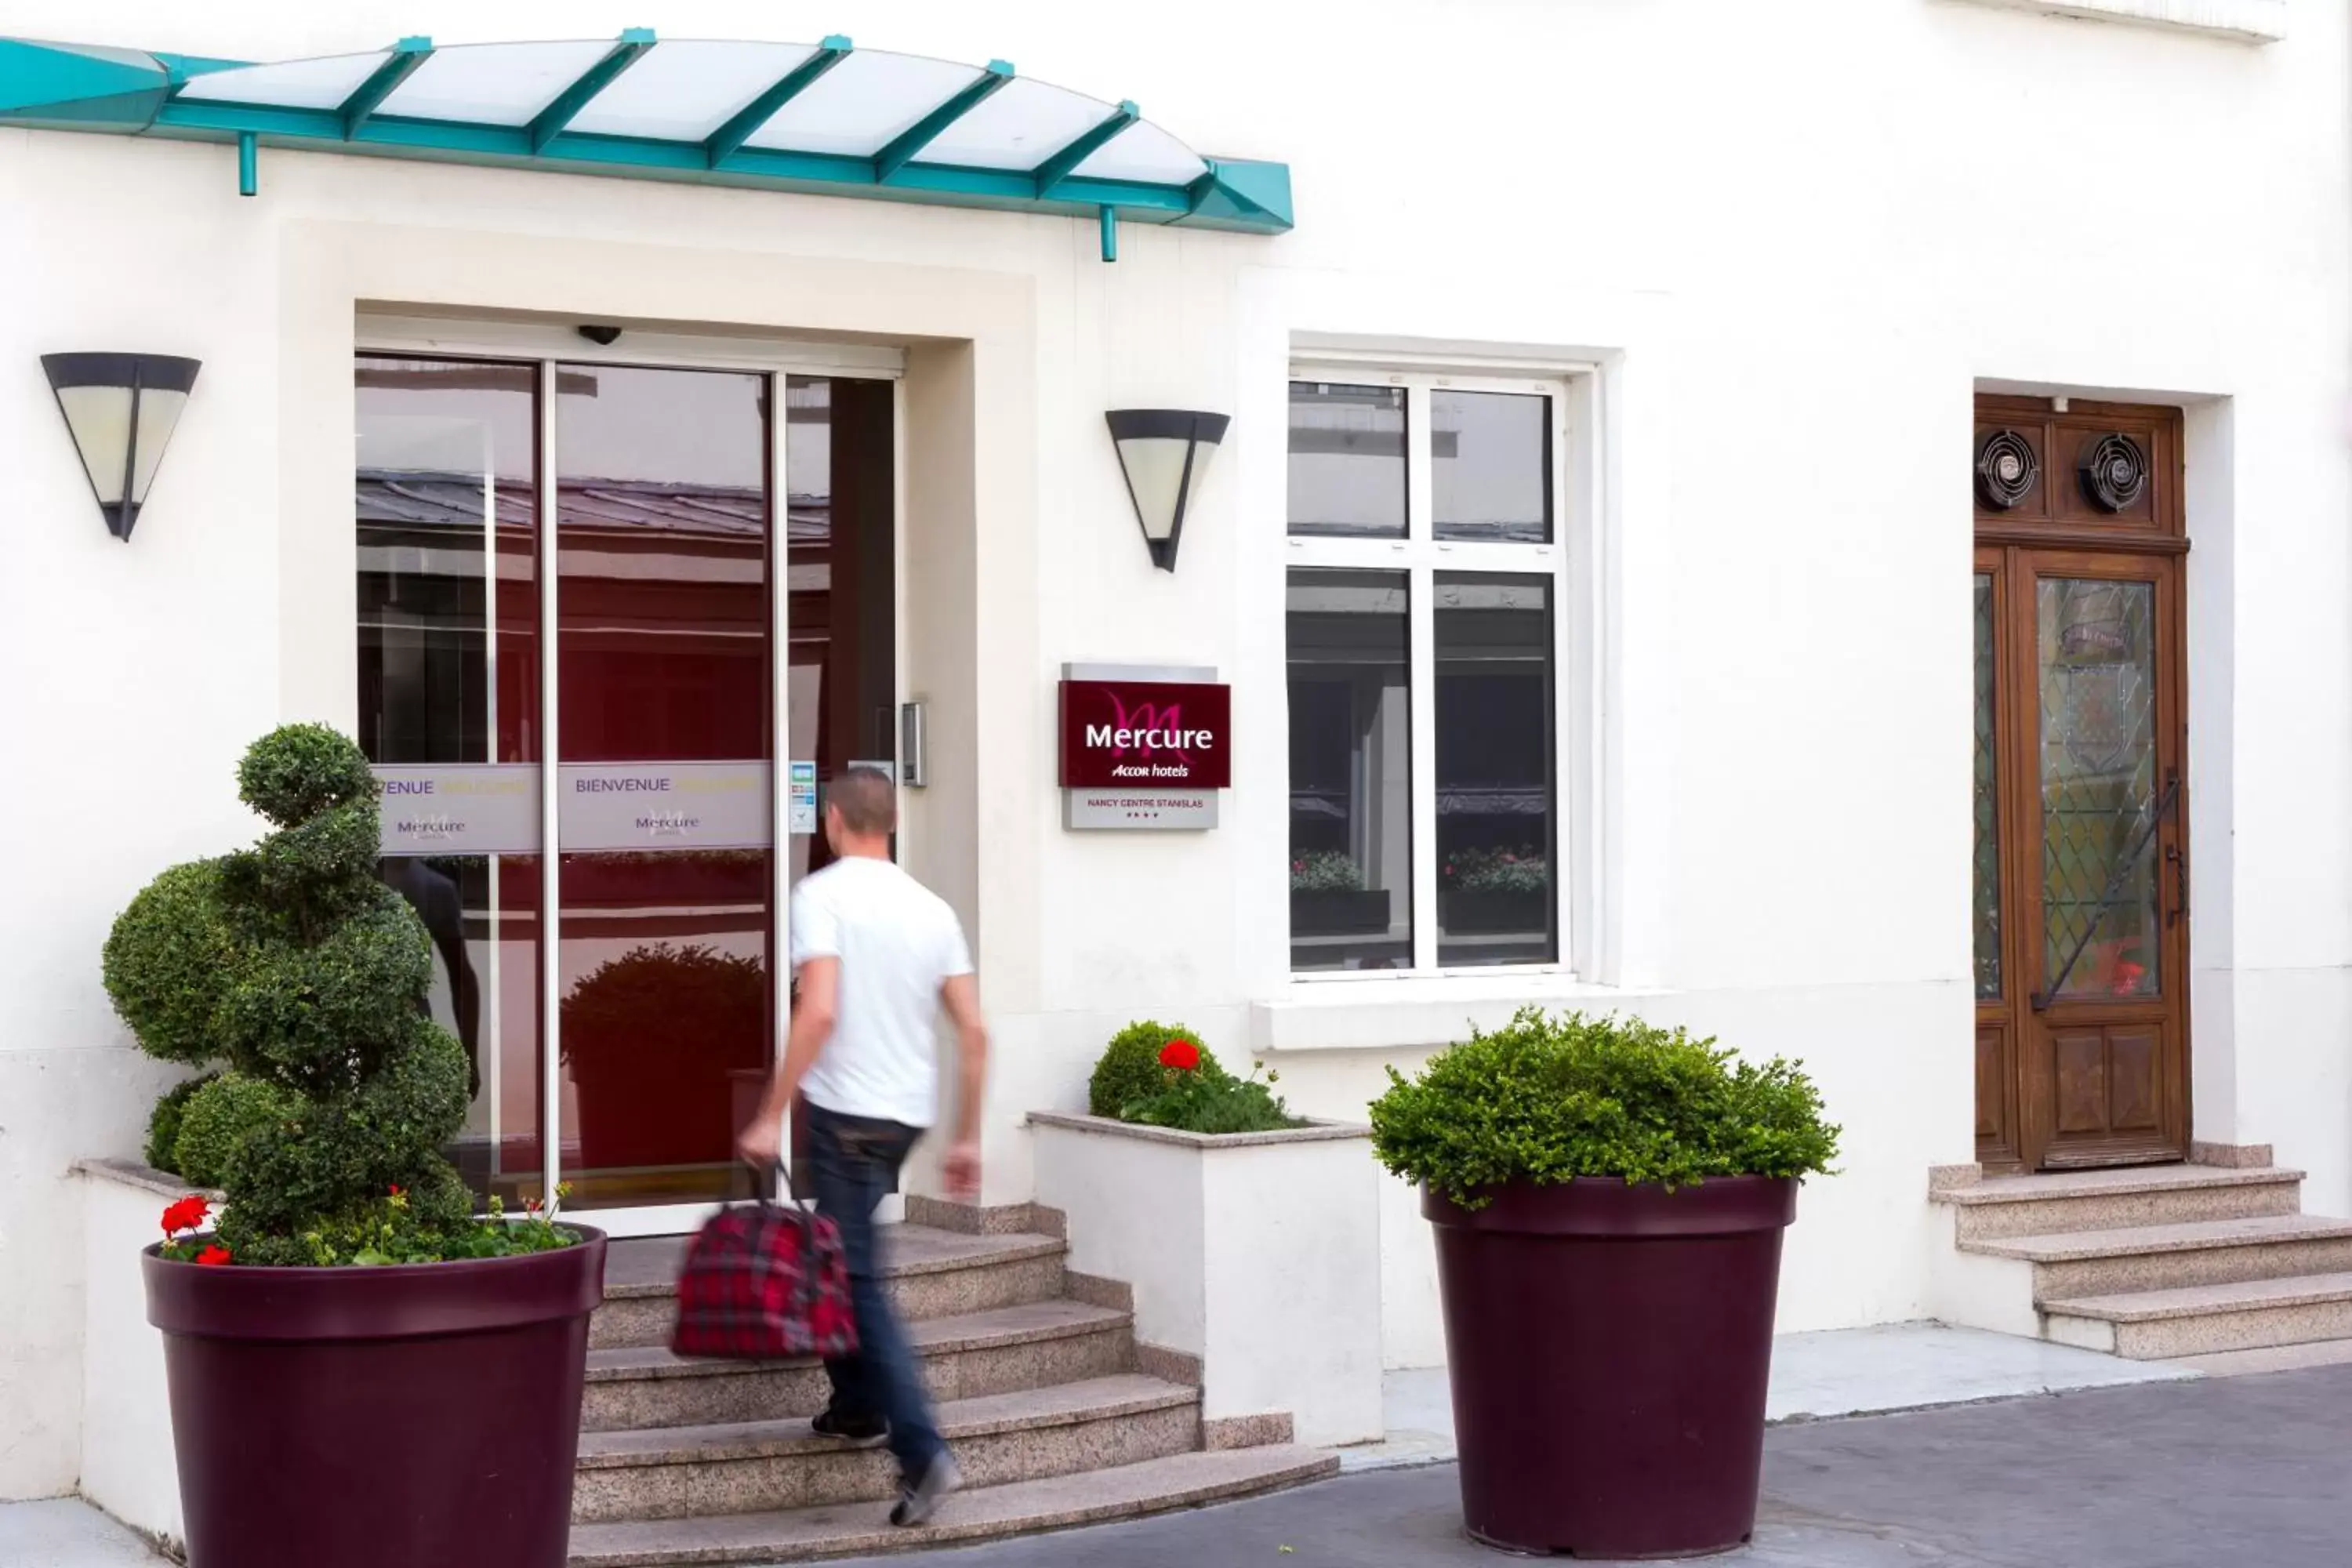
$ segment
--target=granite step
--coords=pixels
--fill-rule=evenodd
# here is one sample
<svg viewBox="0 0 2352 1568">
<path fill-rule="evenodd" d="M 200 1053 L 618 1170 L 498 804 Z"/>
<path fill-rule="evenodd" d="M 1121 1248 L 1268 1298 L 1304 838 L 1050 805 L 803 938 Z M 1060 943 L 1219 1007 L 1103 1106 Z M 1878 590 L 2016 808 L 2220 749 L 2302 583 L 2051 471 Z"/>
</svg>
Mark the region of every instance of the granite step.
<svg viewBox="0 0 2352 1568">
<path fill-rule="evenodd" d="M 971 1236 L 913 1225 L 895 1225 L 880 1229 L 887 1289 L 903 1320 L 936 1319 L 1054 1299 L 1062 1293 L 1066 1244 L 1060 1238 L 1041 1235 Z M 591 1320 L 592 1350 L 667 1345 L 674 1319 L 676 1278 L 688 1243 L 686 1237 L 616 1240 L 608 1250 L 604 1300 Z"/>
<path fill-rule="evenodd" d="M 2288 1215 L 2298 1212 L 2303 1172 L 2289 1169 L 2166 1165 L 1990 1177 L 1969 1185 L 1932 1189 L 1930 1201 L 1955 1207 L 1957 1238 L 1967 1241 Z"/>
<path fill-rule="evenodd" d="M 889 1454 L 815 1436 L 803 1418 L 592 1433 L 582 1435 L 572 1517 L 582 1523 L 799 1509 L 893 1498 L 898 1478 Z M 1202 1433 L 1198 1390 L 1130 1373 L 947 1402 L 939 1407 L 940 1425 L 971 1488 L 985 1488 L 1169 1457 L 1199 1447 Z"/>
<path fill-rule="evenodd" d="M 2212 1377 L 2263 1374 L 2352 1363 L 2352 1339 L 2340 1339 L 2220 1352 L 2176 1358 L 2172 1363 Z"/>
<path fill-rule="evenodd" d="M 1106 1376 L 1133 1366 L 1132 1315 L 1069 1300 L 1053 1300 L 909 1322 L 908 1331 L 935 1399 L 952 1401 Z M 588 1432 L 714 1425 L 813 1415 L 825 1405 L 831 1386 L 820 1363 L 814 1356 L 766 1363 L 679 1358 L 659 1345 L 596 1349 L 589 1354 L 582 1426 Z"/>
<path fill-rule="evenodd" d="M 694 1519 L 574 1525 L 569 1568 L 686 1568 L 689 1565 L 783 1563 L 940 1546 L 1097 1523 L 1212 1504 L 1312 1482 L 1338 1473 L 1338 1457 L 1326 1451 L 1280 1446 L 1211 1452 L 1186 1452 L 1133 1464 L 965 1490 L 949 1501 L 932 1524 L 912 1531 L 887 1525 L 885 1507 L 874 1502 L 827 1505 L 795 1510 L 719 1515 Z"/>
<path fill-rule="evenodd" d="M 2352 1338 L 2352 1271 L 2057 1300 L 2042 1304 L 2045 1338 L 2133 1359 L 2164 1359 Z"/>
<path fill-rule="evenodd" d="M 2031 1264 L 2032 1298 L 2037 1305 L 2057 1300 L 2352 1270 L 2352 1220 L 2293 1214 L 1961 1240 L 1962 1251 Z"/>
</svg>

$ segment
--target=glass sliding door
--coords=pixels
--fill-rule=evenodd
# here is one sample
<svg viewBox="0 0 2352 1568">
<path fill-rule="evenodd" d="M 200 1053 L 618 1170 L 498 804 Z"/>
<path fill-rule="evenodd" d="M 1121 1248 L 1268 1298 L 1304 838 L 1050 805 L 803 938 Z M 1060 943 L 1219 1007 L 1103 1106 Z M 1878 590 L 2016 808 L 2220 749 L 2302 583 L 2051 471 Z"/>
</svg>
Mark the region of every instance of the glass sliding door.
<svg viewBox="0 0 2352 1568">
<path fill-rule="evenodd" d="M 567 363 L 556 374 L 559 940 L 555 959 L 562 1078 L 560 1167 L 580 1208 L 716 1201 L 738 1190 L 732 1154 L 738 1097 L 767 1069 L 773 1038 L 772 958 L 777 930 L 773 848 L 776 709 L 767 378 L 753 374 Z"/>
<path fill-rule="evenodd" d="M 356 364 L 358 741 L 387 783 L 387 815 L 394 818 L 379 875 L 410 900 L 434 939 L 433 1015 L 463 1042 L 474 1070 L 474 1097 L 453 1157 L 475 1192 L 515 1203 L 541 1193 L 541 866 L 537 814 L 540 717 L 537 366 L 364 355 Z"/>
<path fill-rule="evenodd" d="M 410 899 L 436 947 L 430 1009 L 464 1043 L 478 1079 L 467 1121 L 451 1153 L 478 1195 L 515 1205 L 568 1184 L 571 1204 L 624 1236 L 686 1229 L 708 1204 L 742 1194 L 732 1145 L 777 1050 L 782 890 L 827 859 L 806 795 L 784 780 L 897 766 L 898 694 L 895 387 L 879 378 L 367 352 L 357 357 L 357 733 L 383 789 L 383 879 Z"/>
</svg>

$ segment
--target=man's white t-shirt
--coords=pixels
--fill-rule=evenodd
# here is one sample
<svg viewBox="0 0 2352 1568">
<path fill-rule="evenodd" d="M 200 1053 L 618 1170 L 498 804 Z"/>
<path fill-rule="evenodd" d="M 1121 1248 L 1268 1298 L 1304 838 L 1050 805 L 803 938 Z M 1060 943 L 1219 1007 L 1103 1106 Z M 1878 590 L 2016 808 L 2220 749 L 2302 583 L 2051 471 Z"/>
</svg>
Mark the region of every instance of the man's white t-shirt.
<svg viewBox="0 0 2352 1568">
<path fill-rule="evenodd" d="M 793 894 L 790 911 L 791 959 L 795 974 L 810 959 L 839 959 L 837 1009 L 834 1031 L 800 1086 L 810 1102 L 835 1112 L 927 1128 L 936 1120 L 938 1097 L 936 1030 L 944 981 L 973 971 L 963 932 L 950 907 L 891 861 L 849 856 L 803 879 Z"/>
</svg>

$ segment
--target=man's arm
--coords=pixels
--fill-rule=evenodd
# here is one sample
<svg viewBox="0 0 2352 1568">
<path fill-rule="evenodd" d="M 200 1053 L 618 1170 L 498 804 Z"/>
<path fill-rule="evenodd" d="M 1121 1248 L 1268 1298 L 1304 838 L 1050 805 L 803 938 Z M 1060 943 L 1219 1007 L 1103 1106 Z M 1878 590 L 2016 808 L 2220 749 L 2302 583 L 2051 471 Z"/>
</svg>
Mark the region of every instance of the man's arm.
<svg viewBox="0 0 2352 1568">
<path fill-rule="evenodd" d="M 945 1157 L 943 1174 L 951 1197 L 971 1200 L 978 1196 L 981 1169 L 981 1122 L 984 1096 L 988 1040 L 979 1006 L 974 975 L 969 972 L 949 977 L 941 986 L 941 1000 L 955 1028 L 960 1068 L 954 1139 Z"/>
<path fill-rule="evenodd" d="M 783 1121 L 796 1095 L 800 1082 L 832 1034 L 835 1023 L 840 961 L 833 956 L 805 960 L 797 973 L 797 997 L 793 1009 L 786 1047 L 752 1122 L 740 1132 L 738 1149 L 744 1159 L 763 1168 L 775 1163 L 782 1151 Z"/>
</svg>

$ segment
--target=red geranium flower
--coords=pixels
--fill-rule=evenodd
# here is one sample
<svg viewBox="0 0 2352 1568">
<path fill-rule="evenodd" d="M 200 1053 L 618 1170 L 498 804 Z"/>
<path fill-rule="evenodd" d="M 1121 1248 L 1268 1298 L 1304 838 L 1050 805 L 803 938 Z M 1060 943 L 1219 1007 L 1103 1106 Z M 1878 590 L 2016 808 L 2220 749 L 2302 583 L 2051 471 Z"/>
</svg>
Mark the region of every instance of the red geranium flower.
<svg viewBox="0 0 2352 1568">
<path fill-rule="evenodd" d="M 232 1255 L 229 1249 L 214 1243 L 205 1247 L 194 1260 L 197 1265 L 208 1267 L 226 1265 L 232 1261 Z"/>
<path fill-rule="evenodd" d="M 163 1212 L 161 1222 L 163 1230 L 168 1236 L 200 1227 L 207 1215 L 209 1206 L 207 1200 L 200 1194 L 192 1194 L 173 1202 Z"/>
<path fill-rule="evenodd" d="M 1159 1053 L 1159 1060 L 1161 1066 L 1181 1071 L 1191 1071 L 1198 1068 L 1201 1062 L 1200 1048 L 1192 1041 L 1179 1037 L 1169 1041 Z"/>
<path fill-rule="evenodd" d="M 403 1195 L 404 1190 L 398 1184 L 392 1184 L 389 1188 L 390 1195 L 395 1199 Z"/>
</svg>

